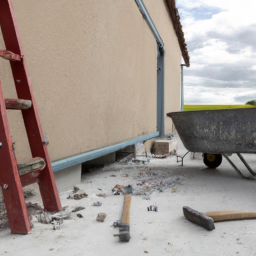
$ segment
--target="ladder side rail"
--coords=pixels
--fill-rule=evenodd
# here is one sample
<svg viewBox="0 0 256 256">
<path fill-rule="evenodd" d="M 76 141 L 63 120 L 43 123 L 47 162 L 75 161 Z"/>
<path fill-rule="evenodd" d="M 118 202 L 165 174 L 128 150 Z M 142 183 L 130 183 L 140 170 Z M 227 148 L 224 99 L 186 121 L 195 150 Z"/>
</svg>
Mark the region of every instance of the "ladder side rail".
<svg viewBox="0 0 256 256">
<path fill-rule="evenodd" d="M 2 188 L 3 196 L 6 208 L 10 226 L 12 233 L 27 234 L 31 229 L 28 214 L 27 208 L 26 206 L 21 182 L 15 157 L 12 147 L 12 141 L 7 116 L 1 85 L 0 82 L 0 141 L 2 142 L 2 146 L 0 149 L 0 157 L 1 161 L 0 170 L 0 184 Z"/>
<path fill-rule="evenodd" d="M 44 138 L 37 108 L 31 85 L 31 81 L 28 72 L 25 58 L 23 57 L 21 61 L 10 62 L 18 98 L 32 101 L 32 105 L 30 109 L 25 110 L 21 110 L 23 117 L 26 130 L 33 157 L 42 157 L 46 163 L 46 167 L 41 172 L 39 176 L 39 182 L 38 182 L 45 209 L 49 211 L 57 211 L 61 210 L 61 205 L 57 188 L 52 170 L 50 159 L 48 153 L 47 147 L 44 142 Z M 25 56 L 22 48 L 20 39 L 17 28 L 17 23 L 15 18 L 11 0 L 0 0 L 0 23 L 4 40 L 6 47 L 6 49 L 22 56 Z"/>
</svg>

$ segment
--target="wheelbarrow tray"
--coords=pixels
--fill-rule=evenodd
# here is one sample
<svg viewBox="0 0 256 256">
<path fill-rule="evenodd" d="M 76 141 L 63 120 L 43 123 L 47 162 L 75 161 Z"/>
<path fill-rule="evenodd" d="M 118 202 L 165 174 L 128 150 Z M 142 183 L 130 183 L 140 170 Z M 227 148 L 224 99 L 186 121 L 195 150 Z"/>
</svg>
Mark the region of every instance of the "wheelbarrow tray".
<svg viewBox="0 0 256 256">
<path fill-rule="evenodd" d="M 200 111 L 174 112 L 168 113 L 167 116 L 171 117 L 179 135 L 186 149 L 192 152 L 198 152 L 219 154 L 224 153 L 256 153 L 256 108 L 246 108 L 244 109 L 207 110 Z"/>
</svg>

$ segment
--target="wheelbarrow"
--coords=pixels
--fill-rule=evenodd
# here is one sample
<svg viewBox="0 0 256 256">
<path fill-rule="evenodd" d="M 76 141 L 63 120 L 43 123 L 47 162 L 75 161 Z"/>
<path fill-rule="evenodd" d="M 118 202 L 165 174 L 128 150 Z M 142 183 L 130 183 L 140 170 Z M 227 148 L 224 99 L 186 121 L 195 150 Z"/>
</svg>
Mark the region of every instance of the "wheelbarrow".
<svg viewBox="0 0 256 256">
<path fill-rule="evenodd" d="M 230 164 L 241 177 L 249 179 L 256 179 L 256 174 L 247 163 L 241 154 L 244 153 L 256 153 L 256 108 L 246 108 L 244 109 L 205 110 L 201 111 L 175 112 L 169 113 L 166 115 L 172 118 L 174 124 L 182 142 L 187 150 L 191 152 L 202 152 L 203 154 L 204 164 L 210 168 L 216 168 L 222 163 L 222 156 L 225 157 Z M 230 159 L 229 155 L 236 153 L 245 166 L 252 175 L 248 177 L 243 175 L 242 173 Z"/>
</svg>

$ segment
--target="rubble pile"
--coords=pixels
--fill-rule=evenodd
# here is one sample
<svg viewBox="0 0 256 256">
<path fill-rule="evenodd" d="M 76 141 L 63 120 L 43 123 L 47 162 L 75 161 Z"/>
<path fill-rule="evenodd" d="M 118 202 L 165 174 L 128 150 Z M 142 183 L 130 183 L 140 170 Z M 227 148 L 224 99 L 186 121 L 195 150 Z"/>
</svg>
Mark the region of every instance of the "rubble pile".
<svg viewBox="0 0 256 256">
<path fill-rule="evenodd" d="M 74 186 L 74 188 L 72 194 L 71 194 L 66 198 L 68 199 L 72 199 L 79 200 L 83 198 L 88 197 L 88 193 L 87 195 L 82 189 L 81 191 L 78 187 Z"/>
<path fill-rule="evenodd" d="M 181 184 L 185 177 L 178 175 L 173 176 L 173 174 L 166 171 L 151 170 L 148 167 L 144 169 L 139 171 L 133 178 L 136 179 L 136 186 L 134 186 L 133 194 L 136 195 L 140 195 L 144 196 L 144 199 L 150 199 L 150 194 L 154 192 L 158 193 L 162 192 L 167 189 L 173 188 Z"/>
</svg>

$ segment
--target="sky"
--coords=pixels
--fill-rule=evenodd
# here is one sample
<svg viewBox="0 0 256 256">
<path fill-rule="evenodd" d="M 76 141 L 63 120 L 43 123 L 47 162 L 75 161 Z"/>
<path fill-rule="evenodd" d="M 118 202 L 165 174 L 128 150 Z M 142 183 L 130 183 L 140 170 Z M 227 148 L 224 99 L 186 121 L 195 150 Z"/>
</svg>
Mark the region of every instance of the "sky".
<svg viewBox="0 0 256 256">
<path fill-rule="evenodd" d="M 190 58 L 190 68 L 184 67 L 184 98 L 185 104 L 244 104 L 250 100 L 256 100 L 256 0 L 176 0 L 176 4 L 178 8 Z"/>
</svg>

